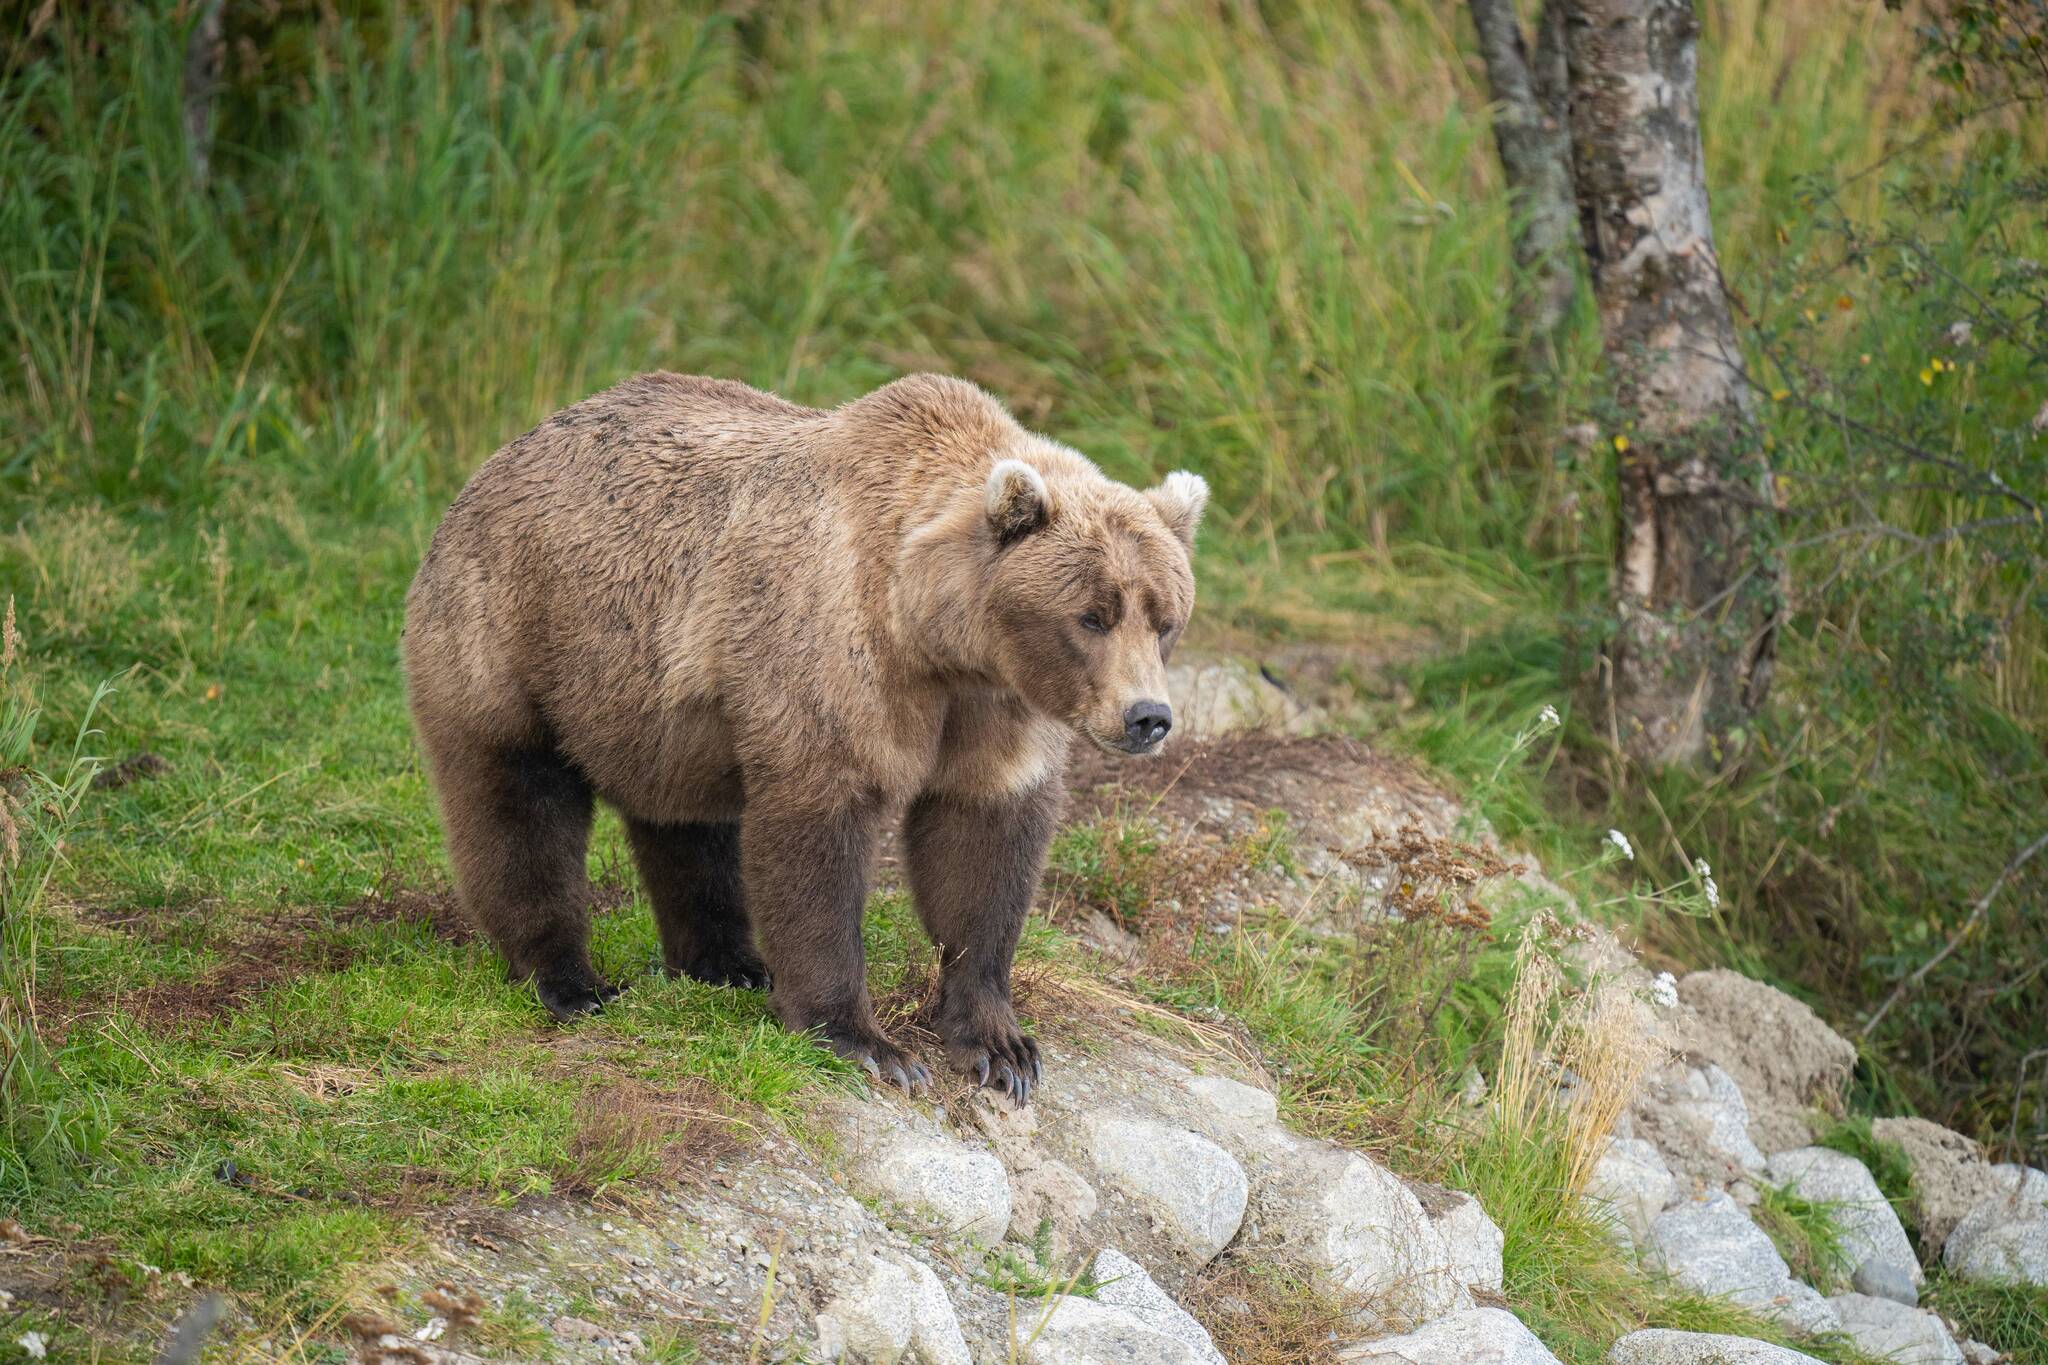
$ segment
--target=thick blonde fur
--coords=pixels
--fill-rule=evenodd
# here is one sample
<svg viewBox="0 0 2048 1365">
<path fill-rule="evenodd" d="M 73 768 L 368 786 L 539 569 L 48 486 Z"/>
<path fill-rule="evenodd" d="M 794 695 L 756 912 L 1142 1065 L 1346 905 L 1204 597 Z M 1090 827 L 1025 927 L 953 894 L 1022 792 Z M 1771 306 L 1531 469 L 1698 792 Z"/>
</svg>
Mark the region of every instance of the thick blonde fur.
<svg viewBox="0 0 2048 1365">
<path fill-rule="evenodd" d="M 1131 748 L 1133 706 L 1166 702 L 1164 660 L 1194 605 L 1188 553 L 1208 490 L 1190 474 L 1143 494 L 1108 480 L 1080 454 L 1021 429 L 995 400 L 961 380 L 914 375 L 829 412 L 804 408 L 729 381 L 651 373 L 562 411 L 485 463 L 447 513 L 408 596 L 405 652 L 412 710 L 436 782 L 464 906 L 558 1013 L 595 1007 L 606 994 L 583 950 L 580 854 L 593 796 L 626 816 L 673 970 L 749 982 L 763 977 L 746 931 L 750 911 L 782 1019 L 911 1082 L 919 1069 L 879 1037 L 858 978 L 858 900 L 878 823 L 904 811 L 913 886 L 961 1001 L 948 1049 L 969 1070 L 1004 1065 L 1020 1093 L 1037 1059 L 1008 1017 L 1008 960 L 1057 806 L 1069 735 Z M 950 840 L 960 823 L 981 825 L 1005 871 L 991 883 Z"/>
</svg>

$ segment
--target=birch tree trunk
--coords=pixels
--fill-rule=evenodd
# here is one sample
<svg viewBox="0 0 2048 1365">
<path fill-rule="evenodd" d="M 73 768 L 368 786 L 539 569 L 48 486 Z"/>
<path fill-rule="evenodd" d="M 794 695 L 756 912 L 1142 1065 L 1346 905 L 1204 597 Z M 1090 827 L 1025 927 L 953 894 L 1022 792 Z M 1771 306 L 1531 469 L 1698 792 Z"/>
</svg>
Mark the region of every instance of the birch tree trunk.
<svg viewBox="0 0 2048 1365">
<path fill-rule="evenodd" d="M 1538 404 L 1556 402 L 1554 380 L 1577 285 L 1578 224 L 1567 122 L 1567 65 L 1564 44 L 1563 0 L 1546 0 L 1538 22 L 1533 58 L 1511 0 L 1468 0 L 1493 106 L 1492 125 L 1511 207 L 1510 249 L 1516 276 L 1510 311 L 1510 363 L 1515 371 L 1521 417 L 1533 421 Z"/>
<path fill-rule="evenodd" d="M 1570 83 L 1569 131 L 1583 237 L 1600 313 L 1605 356 L 1620 416 L 1615 433 L 1619 515 L 1615 587 L 1616 620 L 1607 683 L 1615 739 L 1640 760 L 1656 764 L 1717 760 L 1767 692 L 1783 586 L 1772 485 L 1716 257 L 1705 181 L 1696 86 L 1698 25 L 1691 0 L 1569 0 L 1564 35 Z"/>
</svg>

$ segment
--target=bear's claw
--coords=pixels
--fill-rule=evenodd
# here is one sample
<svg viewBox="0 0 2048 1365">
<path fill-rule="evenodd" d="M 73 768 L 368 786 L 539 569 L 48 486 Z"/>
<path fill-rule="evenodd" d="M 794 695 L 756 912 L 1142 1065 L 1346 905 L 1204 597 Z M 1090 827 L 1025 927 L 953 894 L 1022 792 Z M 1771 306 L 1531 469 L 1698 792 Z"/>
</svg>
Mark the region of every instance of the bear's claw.
<svg viewBox="0 0 2048 1365">
<path fill-rule="evenodd" d="M 769 989 L 772 983 L 769 972 L 758 956 L 745 949 L 706 950 L 681 968 L 680 974 L 706 984 L 747 989 Z"/>
<path fill-rule="evenodd" d="M 536 982 L 536 991 L 541 1003 L 557 1021 L 566 1022 L 601 1011 L 605 1003 L 621 994 L 620 987 L 601 981 L 572 980 L 565 982 Z"/>
<path fill-rule="evenodd" d="M 1035 1040 L 1013 1031 L 1007 1040 L 956 1049 L 956 1056 L 964 1053 L 958 1064 L 961 1071 L 973 1077 L 978 1087 L 992 1088 L 1006 1094 L 1020 1106 L 1029 1104 L 1031 1090 L 1042 1080 L 1042 1063 Z"/>
<path fill-rule="evenodd" d="M 931 1085 L 931 1074 L 925 1065 L 878 1034 L 859 1029 L 826 1025 L 817 1030 L 818 1041 L 844 1059 L 857 1064 L 876 1082 L 890 1084 L 913 1096 Z"/>
</svg>

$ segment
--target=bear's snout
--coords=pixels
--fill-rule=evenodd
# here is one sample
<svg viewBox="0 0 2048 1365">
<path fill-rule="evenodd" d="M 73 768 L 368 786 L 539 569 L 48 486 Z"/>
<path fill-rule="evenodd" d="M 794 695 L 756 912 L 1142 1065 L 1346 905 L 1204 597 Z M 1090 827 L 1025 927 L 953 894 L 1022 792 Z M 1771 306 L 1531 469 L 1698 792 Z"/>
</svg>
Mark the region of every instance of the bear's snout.
<svg viewBox="0 0 2048 1365">
<path fill-rule="evenodd" d="M 1145 752 L 1157 746 L 1172 728 L 1172 715 L 1170 706 L 1164 702 L 1147 700 L 1132 704 L 1124 714 L 1124 748 L 1133 753 Z"/>
</svg>

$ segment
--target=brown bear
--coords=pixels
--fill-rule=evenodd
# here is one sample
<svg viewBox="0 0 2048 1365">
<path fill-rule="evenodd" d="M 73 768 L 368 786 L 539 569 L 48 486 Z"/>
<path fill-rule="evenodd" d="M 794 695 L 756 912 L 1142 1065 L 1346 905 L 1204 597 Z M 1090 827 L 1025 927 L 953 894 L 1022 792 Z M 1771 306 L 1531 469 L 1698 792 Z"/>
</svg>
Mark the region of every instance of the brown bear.
<svg viewBox="0 0 2048 1365">
<path fill-rule="evenodd" d="M 666 969 L 709 982 L 768 987 L 776 1016 L 889 1081 L 915 1091 L 930 1074 L 881 1033 L 867 993 L 860 923 L 877 836 L 897 813 L 916 912 L 941 954 L 938 1028 L 953 1066 L 1026 1101 L 1041 1063 L 1011 1010 L 1011 960 L 1061 804 L 1070 735 L 1123 754 L 1155 751 L 1171 726 L 1164 666 L 1195 602 L 1189 556 L 1208 488 L 1186 472 L 1143 494 L 1106 478 L 1081 454 L 1022 429 L 994 399 L 962 380 L 913 375 L 829 412 L 798 406 L 736 382 L 658 373 L 637 377 L 560 412 L 486 461 L 448 510 L 409 592 L 403 643 L 411 707 L 436 790 L 462 907 L 558 1018 L 595 1010 L 615 993 L 589 961 L 585 856 L 595 797 L 619 810 L 658 926 Z"/>
</svg>

